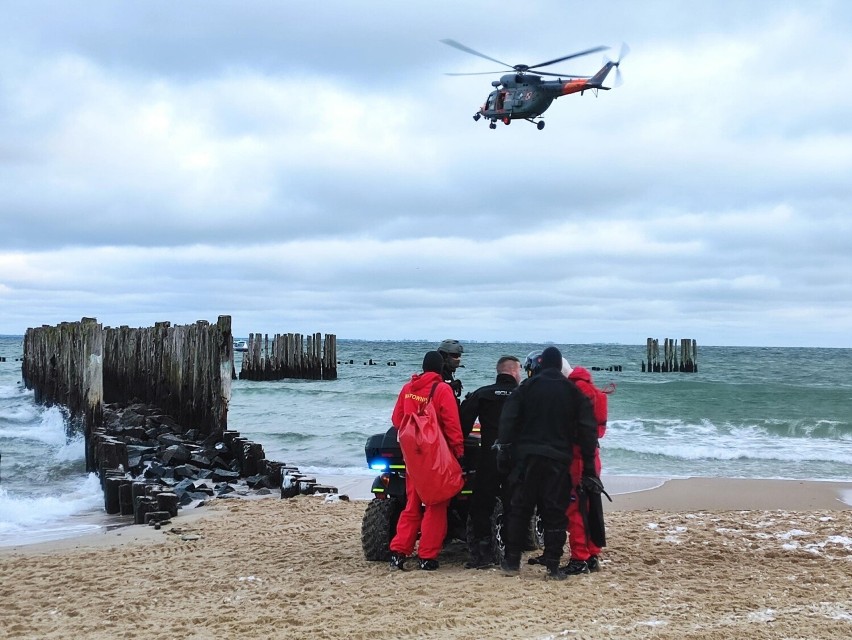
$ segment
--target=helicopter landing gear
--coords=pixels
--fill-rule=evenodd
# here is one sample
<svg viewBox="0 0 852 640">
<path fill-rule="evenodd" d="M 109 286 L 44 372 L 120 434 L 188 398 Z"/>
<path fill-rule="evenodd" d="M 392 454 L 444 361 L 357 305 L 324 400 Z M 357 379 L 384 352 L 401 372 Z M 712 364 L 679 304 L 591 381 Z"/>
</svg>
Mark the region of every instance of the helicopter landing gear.
<svg viewBox="0 0 852 640">
<path fill-rule="evenodd" d="M 481 117 L 481 113 L 477 113 L 472 116 L 474 121 L 479 121 Z"/>
<path fill-rule="evenodd" d="M 496 121 L 492 120 L 489 124 L 489 128 L 492 129 L 496 129 Z"/>
<path fill-rule="evenodd" d="M 545 122 L 544 121 L 540 121 L 536 123 L 536 125 L 538 130 L 542 130 L 544 128 L 545 124 Z"/>
</svg>

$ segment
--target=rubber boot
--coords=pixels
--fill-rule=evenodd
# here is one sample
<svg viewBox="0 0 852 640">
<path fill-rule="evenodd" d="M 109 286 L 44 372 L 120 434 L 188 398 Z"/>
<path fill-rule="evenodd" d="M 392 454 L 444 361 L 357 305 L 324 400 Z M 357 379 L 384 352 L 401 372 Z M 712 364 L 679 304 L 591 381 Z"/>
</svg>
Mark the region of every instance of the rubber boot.
<svg viewBox="0 0 852 640">
<path fill-rule="evenodd" d="M 472 540 L 469 544 L 469 550 L 470 560 L 463 565 L 467 569 L 474 569 L 479 567 L 482 563 L 479 541 L 477 540 Z"/>
<path fill-rule="evenodd" d="M 514 555 L 506 554 L 506 555 L 501 563 L 501 570 L 503 575 L 511 577 L 518 576 L 520 568 L 520 555 Z"/>
<path fill-rule="evenodd" d="M 543 534 L 544 544 L 544 553 L 542 557 L 542 563 L 546 567 L 547 571 L 545 578 L 547 579 L 564 580 L 566 576 L 559 568 L 559 562 L 563 552 L 565 543 L 567 539 L 567 532 L 563 529 L 557 530 L 545 530 Z"/>
<path fill-rule="evenodd" d="M 478 568 L 486 568 L 492 566 L 495 559 L 491 538 L 482 539 L 479 544 L 482 563 Z"/>
<path fill-rule="evenodd" d="M 557 580 L 561 581 L 567 578 L 566 574 L 560 570 L 559 565 L 559 561 L 548 560 L 545 564 L 547 571 L 545 575 L 545 580 Z"/>
<path fill-rule="evenodd" d="M 490 538 L 483 538 L 471 543 L 470 548 L 470 554 L 471 558 L 469 562 L 465 563 L 465 568 L 472 569 L 479 569 L 486 568 L 493 565 L 493 553 Z"/>
<path fill-rule="evenodd" d="M 589 572 L 599 572 L 601 569 L 601 564 L 600 560 L 598 556 L 591 556 L 586 562 Z"/>
</svg>

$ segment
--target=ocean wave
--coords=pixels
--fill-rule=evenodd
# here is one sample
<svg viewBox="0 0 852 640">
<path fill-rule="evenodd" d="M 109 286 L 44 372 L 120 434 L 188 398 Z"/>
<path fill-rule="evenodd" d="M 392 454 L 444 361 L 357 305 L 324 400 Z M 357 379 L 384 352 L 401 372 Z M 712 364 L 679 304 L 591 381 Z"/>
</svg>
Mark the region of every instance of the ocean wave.
<svg viewBox="0 0 852 640">
<path fill-rule="evenodd" d="M 622 433 L 637 436 L 644 434 L 651 436 L 670 437 L 676 440 L 701 437 L 732 437 L 764 440 L 768 443 L 790 440 L 826 441 L 847 440 L 852 436 L 852 423 L 845 421 L 814 418 L 780 419 L 765 419 L 740 421 L 728 420 L 717 422 L 708 418 L 702 418 L 695 421 L 687 421 L 683 419 L 633 418 L 625 420 L 611 420 L 608 425 L 610 433 Z"/>
<path fill-rule="evenodd" d="M 0 424 L 7 423 L 19 424 L 22 423 L 29 423 L 35 421 L 42 412 L 42 408 L 32 404 L 17 403 L 10 406 L 4 406 L 0 405 Z"/>
<path fill-rule="evenodd" d="M 786 449 L 778 448 L 774 450 L 756 449 L 745 444 L 736 447 L 727 444 L 683 445 L 667 445 L 663 447 L 637 445 L 611 446 L 612 443 L 607 443 L 601 448 L 602 456 L 613 454 L 624 454 L 640 455 L 649 460 L 656 458 L 684 462 L 735 461 L 733 460 L 787 463 L 792 462 L 813 465 L 815 469 L 826 463 L 834 463 L 848 466 L 849 475 L 852 476 L 852 452 L 837 452 L 832 450 L 814 451 L 803 451 L 792 448 Z"/>
<path fill-rule="evenodd" d="M 0 384 L 0 400 L 11 399 L 17 399 L 34 396 L 34 392 L 31 390 L 27 390 L 24 386 L 19 384 L 15 385 L 4 384 Z"/>
<path fill-rule="evenodd" d="M 0 437 L 12 439 L 24 439 L 58 447 L 64 446 L 67 441 L 67 412 L 56 406 L 46 408 L 34 407 L 35 411 L 31 415 L 31 419 L 27 421 L 22 420 L 16 424 L 0 427 Z M 19 413 L 23 414 L 29 411 L 29 407 L 20 407 L 12 413 Z"/>
<path fill-rule="evenodd" d="M 792 422 L 768 425 L 766 421 L 748 424 L 728 423 L 717 424 L 709 420 L 703 420 L 693 423 L 674 420 L 633 420 L 613 421 L 610 425 L 606 436 L 601 442 L 602 452 L 618 452 L 622 455 L 657 457 L 680 462 L 684 469 L 718 461 L 756 461 L 768 468 L 789 463 L 813 466 L 816 471 L 821 464 L 845 465 L 852 476 L 852 447 L 838 446 L 839 442 L 849 442 L 848 426 L 825 420 Z"/>
<path fill-rule="evenodd" d="M 760 423 L 761 427 L 765 428 L 769 435 L 806 438 L 825 439 L 852 439 L 852 423 L 835 420 L 831 420 L 812 418 L 793 420 L 765 420 Z"/>
<path fill-rule="evenodd" d="M 80 434 L 68 440 L 54 452 L 54 458 L 58 463 L 69 462 L 77 462 L 85 459 L 85 437 Z"/>
<path fill-rule="evenodd" d="M 53 493 L 30 495 L 12 493 L 0 485 L 0 536 L 11 534 L 36 526 L 51 523 L 73 515 L 103 507 L 103 495 L 99 480 L 95 474 L 90 473 L 80 482 L 75 483 L 70 489 L 66 486 L 60 487 L 53 486 Z"/>
<path fill-rule="evenodd" d="M 296 443 L 313 441 L 318 437 L 317 434 L 309 433 L 286 431 L 282 432 L 273 432 L 253 431 L 251 437 L 265 442 L 286 443 Z"/>
<path fill-rule="evenodd" d="M 360 467 L 340 466 L 321 466 L 307 465 L 299 469 L 304 473 L 321 476 L 321 475 L 330 476 L 340 475 L 347 476 L 355 476 L 376 477 L 376 472 L 364 466 Z"/>
</svg>

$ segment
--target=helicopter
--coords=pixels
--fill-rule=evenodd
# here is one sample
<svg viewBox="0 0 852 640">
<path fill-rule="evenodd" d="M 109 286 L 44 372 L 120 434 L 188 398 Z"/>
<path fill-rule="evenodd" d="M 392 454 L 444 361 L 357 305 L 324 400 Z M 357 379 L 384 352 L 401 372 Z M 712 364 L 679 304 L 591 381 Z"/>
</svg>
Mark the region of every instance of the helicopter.
<svg viewBox="0 0 852 640">
<path fill-rule="evenodd" d="M 554 100 L 560 96 L 588 91 L 609 90 L 603 83 L 612 69 L 616 69 L 615 87 L 621 85 L 620 64 L 629 51 L 627 45 L 623 43 L 619 57 L 616 61 L 606 59 L 600 70 L 591 77 L 534 70 L 564 61 L 609 49 L 605 46 L 599 46 L 534 65 L 519 64 L 511 65 L 481 53 L 451 39 L 442 39 L 442 43 L 473 55 L 486 59 L 514 70 L 491 83 L 495 90 L 490 93 L 485 102 L 473 116 L 475 122 L 485 117 L 491 129 L 495 129 L 499 120 L 508 126 L 513 120 L 522 119 L 537 125 L 537 130 L 542 130 L 546 124 L 540 117 L 550 106 Z M 495 74 L 501 71 L 467 73 L 446 73 L 451 76 Z M 556 76 L 557 80 L 546 80 L 543 76 Z"/>
</svg>

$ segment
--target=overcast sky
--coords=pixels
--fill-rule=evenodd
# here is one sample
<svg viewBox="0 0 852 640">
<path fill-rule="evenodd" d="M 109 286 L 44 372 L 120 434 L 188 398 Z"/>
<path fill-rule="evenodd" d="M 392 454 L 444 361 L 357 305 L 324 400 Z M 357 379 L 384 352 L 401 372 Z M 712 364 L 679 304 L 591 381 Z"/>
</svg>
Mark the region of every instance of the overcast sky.
<svg viewBox="0 0 852 640">
<path fill-rule="evenodd" d="M 341 338 L 645 343 L 646 338 L 695 338 L 699 344 L 852 347 L 852 3 L 824 1 L 613 1 L 529 0 L 521 5 L 494 1 L 234 1 L 54 2 L 4 0 L 0 15 L 0 334 L 21 334 L 29 327 L 94 316 L 105 325 L 149 326 L 164 319 L 179 324 L 231 314 L 234 333 L 333 332 Z M 544 131 L 522 120 L 493 130 L 471 118 L 500 74 L 453 77 L 444 72 L 497 71 L 500 66 L 443 44 L 448 37 L 504 62 L 534 64 L 599 45 L 631 47 L 621 66 L 624 84 L 608 92 L 561 97 L 546 113 Z M 560 73 L 592 74 L 604 63 L 600 52 L 553 67 Z"/>
</svg>

